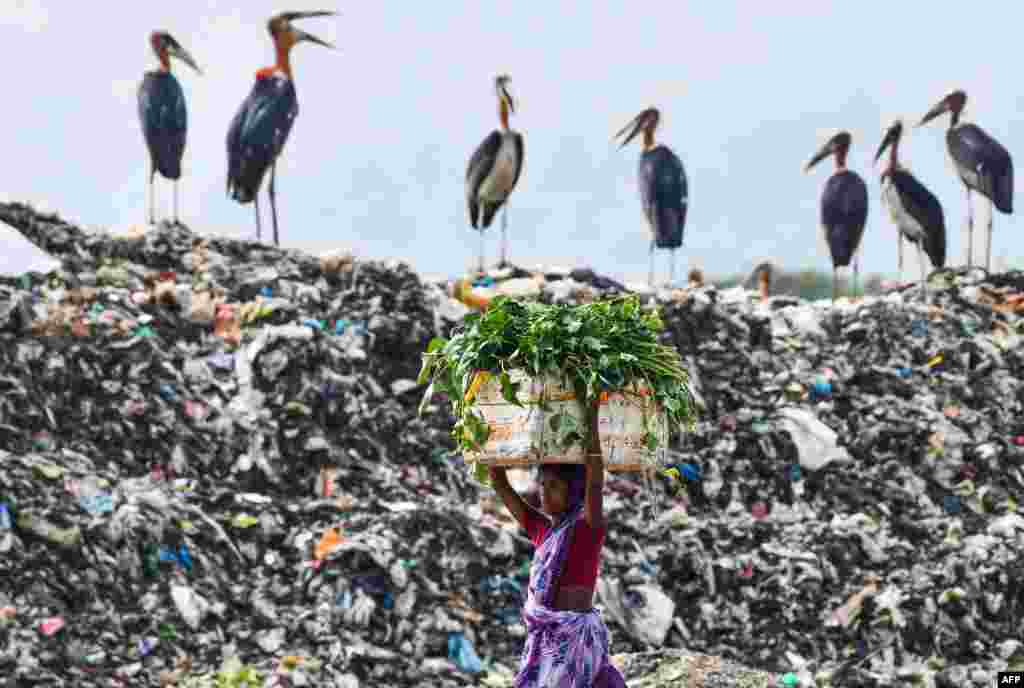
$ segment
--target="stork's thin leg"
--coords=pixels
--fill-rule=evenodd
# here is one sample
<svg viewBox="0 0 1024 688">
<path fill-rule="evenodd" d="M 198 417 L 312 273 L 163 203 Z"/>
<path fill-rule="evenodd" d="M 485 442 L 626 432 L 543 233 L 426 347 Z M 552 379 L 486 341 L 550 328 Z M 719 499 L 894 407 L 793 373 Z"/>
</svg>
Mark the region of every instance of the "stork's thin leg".
<svg viewBox="0 0 1024 688">
<path fill-rule="evenodd" d="M 833 271 L 833 280 L 832 301 L 833 305 L 835 303 L 837 296 L 838 281 L 837 280 L 837 270 L 834 266 Z"/>
<path fill-rule="evenodd" d="M 851 300 L 856 300 L 858 293 L 859 260 L 859 256 L 855 253 L 853 261 L 853 291 L 852 295 Z"/>
<path fill-rule="evenodd" d="M 503 209 L 502 224 L 501 258 L 499 266 L 504 268 L 507 263 L 507 203 Z"/>
<path fill-rule="evenodd" d="M 650 244 L 649 255 L 649 286 L 654 287 L 654 259 L 655 243 L 653 239 Z"/>
<path fill-rule="evenodd" d="M 155 225 L 155 189 L 154 185 L 155 165 L 151 167 L 151 172 L 149 176 L 149 222 L 151 225 Z"/>
<path fill-rule="evenodd" d="M 179 218 L 178 205 L 178 180 L 174 180 L 173 185 L 173 202 L 174 224 L 176 225 L 180 224 Z"/>
<path fill-rule="evenodd" d="M 926 275 L 925 264 L 925 255 L 920 241 L 917 245 L 917 249 L 920 263 L 921 281 L 922 302 L 927 303 Z"/>
<path fill-rule="evenodd" d="M 991 259 L 992 237 L 993 229 L 994 205 L 990 199 L 988 205 L 987 232 L 986 255 L 986 270 L 988 273 L 991 269 Z"/>
<path fill-rule="evenodd" d="M 257 241 L 261 241 L 261 227 L 259 206 L 258 199 L 258 189 L 254 197 L 255 217 L 256 221 L 257 237 Z"/>
<path fill-rule="evenodd" d="M 968 224 L 967 228 L 968 232 L 967 263 L 968 268 L 972 267 L 973 261 L 973 211 L 971 197 L 971 189 L 965 185 L 966 191 L 968 211 Z"/>
<path fill-rule="evenodd" d="M 279 246 L 278 227 L 278 223 L 276 211 L 276 198 L 275 187 L 276 165 L 276 160 L 271 167 L 271 173 L 269 185 L 269 194 L 272 213 L 273 233 L 275 246 Z"/>
<path fill-rule="evenodd" d="M 479 273 L 482 278 L 486 272 L 485 265 L 485 243 L 484 230 L 481 226 L 479 230 Z"/>
<path fill-rule="evenodd" d="M 670 287 L 673 287 L 675 283 L 674 275 L 675 271 L 675 265 L 676 251 L 673 247 L 670 252 L 670 278 L 669 283 Z"/>
<path fill-rule="evenodd" d="M 899 230 L 897 231 L 898 251 L 898 282 L 902 287 L 902 279 L 904 258 L 903 254 L 904 240 L 903 233 Z"/>
</svg>

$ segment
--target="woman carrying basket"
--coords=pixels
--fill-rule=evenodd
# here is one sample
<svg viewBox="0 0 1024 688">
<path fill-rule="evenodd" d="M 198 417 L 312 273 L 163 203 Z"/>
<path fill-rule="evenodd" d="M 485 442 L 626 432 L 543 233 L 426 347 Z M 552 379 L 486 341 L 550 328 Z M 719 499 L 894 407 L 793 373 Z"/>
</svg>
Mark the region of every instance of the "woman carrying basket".
<svg viewBox="0 0 1024 688">
<path fill-rule="evenodd" d="M 606 532 L 602 504 L 604 465 L 597 428 L 597 405 L 591 412 L 590 450 L 586 455 L 585 464 L 546 464 L 541 467 L 542 488 L 541 511 L 534 509 L 510 486 L 504 467 L 490 467 L 490 479 L 508 510 L 525 529 L 536 548 L 532 562 L 527 600 L 522 611 L 528 634 L 515 681 L 516 688 L 626 688 L 620 671 L 610 662 L 607 629 L 598 611 L 593 608 L 593 596 Z"/>
</svg>

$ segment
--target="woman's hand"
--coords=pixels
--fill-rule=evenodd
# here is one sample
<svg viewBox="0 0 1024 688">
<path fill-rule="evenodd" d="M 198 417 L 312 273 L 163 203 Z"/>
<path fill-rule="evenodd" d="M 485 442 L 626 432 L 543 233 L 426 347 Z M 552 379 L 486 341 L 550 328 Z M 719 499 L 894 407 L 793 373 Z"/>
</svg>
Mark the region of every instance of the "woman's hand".
<svg viewBox="0 0 1024 688">
<path fill-rule="evenodd" d="M 527 516 L 533 510 L 512 487 L 509 483 L 505 466 L 488 466 L 488 473 L 492 486 L 516 521 L 525 527 L 527 522 Z"/>
</svg>

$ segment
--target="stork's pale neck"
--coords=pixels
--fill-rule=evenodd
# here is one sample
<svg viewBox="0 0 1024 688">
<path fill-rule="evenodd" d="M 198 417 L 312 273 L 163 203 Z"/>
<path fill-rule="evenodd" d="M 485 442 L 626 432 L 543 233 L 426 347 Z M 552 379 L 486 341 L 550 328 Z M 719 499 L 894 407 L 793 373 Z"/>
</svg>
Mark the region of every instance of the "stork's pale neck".
<svg viewBox="0 0 1024 688">
<path fill-rule="evenodd" d="M 163 72 L 170 73 L 171 71 L 170 60 L 168 51 L 165 46 L 158 51 L 158 57 L 160 65 L 159 69 Z"/>
<path fill-rule="evenodd" d="M 643 134 L 644 132 L 643 145 L 643 149 L 645 152 L 649 151 L 655 147 L 654 132 L 652 128 L 645 128 Z"/>
<path fill-rule="evenodd" d="M 508 131 L 510 127 L 509 122 L 509 107 L 505 97 L 499 97 L 499 116 L 501 127 L 503 131 Z"/>
</svg>

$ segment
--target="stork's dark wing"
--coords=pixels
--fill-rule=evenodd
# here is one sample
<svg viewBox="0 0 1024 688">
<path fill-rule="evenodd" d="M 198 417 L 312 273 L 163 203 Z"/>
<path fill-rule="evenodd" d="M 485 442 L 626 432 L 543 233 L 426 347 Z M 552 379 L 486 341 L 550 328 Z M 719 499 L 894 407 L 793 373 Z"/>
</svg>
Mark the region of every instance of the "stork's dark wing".
<svg viewBox="0 0 1024 688">
<path fill-rule="evenodd" d="M 834 174 L 827 182 L 821 201 L 821 216 L 827 242 L 831 251 L 834 267 L 845 267 L 849 265 L 862 237 L 868 213 L 868 196 L 867 187 L 862 178 L 851 170 L 844 170 Z"/>
<path fill-rule="evenodd" d="M 965 123 L 947 130 L 947 145 L 950 153 L 960 170 L 961 177 L 971 186 L 992 200 L 997 209 L 1004 213 L 1012 213 L 1013 195 L 1013 171 L 1012 160 L 1007 149 L 976 125 L 971 123 Z"/>
<path fill-rule="evenodd" d="M 465 189 L 467 204 L 471 224 L 475 229 L 478 225 L 479 207 L 477 195 L 480 186 L 492 169 L 497 159 L 502 142 L 502 136 L 500 132 L 495 130 L 484 139 L 471 156 L 467 167 L 465 179 Z"/>
<path fill-rule="evenodd" d="M 525 164 L 525 145 L 524 138 L 521 133 L 517 132 L 513 133 L 516 148 L 517 160 L 517 166 L 515 176 L 513 181 L 512 188 L 514 189 L 520 177 Z"/>
<path fill-rule="evenodd" d="M 231 122 L 227 136 L 228 167 L 227 188 L 229 195 L 241 203 L 251 202 L 260 188 L 264 174 L 283 149 L 299 110 L 294 84 L 288 79 L 271 77 L 259 79 Z"/>
<path fill-rule="evenodd" d="M 467 167 L 465 180 L 467 195 L 475 196 L 480 186 L 493 167 L 499 153 L 502 141 L 501 133 L 495 130 L 484 139 L 471 156 Z"/>
<path fill-rule="evenodd" d="M 152 71 L 146 73 L 138 89 L 137 97 L 140 122 L 153 165 L 162 176 L 168 179 L 179 179 L 181 174 L 181 162 L 186 142 L 187 124 L 187 113 L 184 93 L 176 78 L 169 72 Z"/>
<path fill-rule="evenodd" d="M 890 173 L 891 182 L 899 194 L 901 203 L 906 212 L 917 221 L 924 232 L 923 248 L 936 268 L 944 267 L 946 256 L 946 231 L 944 223 L 944 213 L 939 200 L 908 171 L 898 170 Z"/>
<path fill-rule="evenodd" d="M 679 248 L 682 244 L 688 201 L 688 184 L 684 168 L 680 159 L 666 146 L 660 145 L 641 155 L 638 172 L 641 198 L 643 209 L 652 227 L 656 247 L 666 249 Z"/>
</svg>

